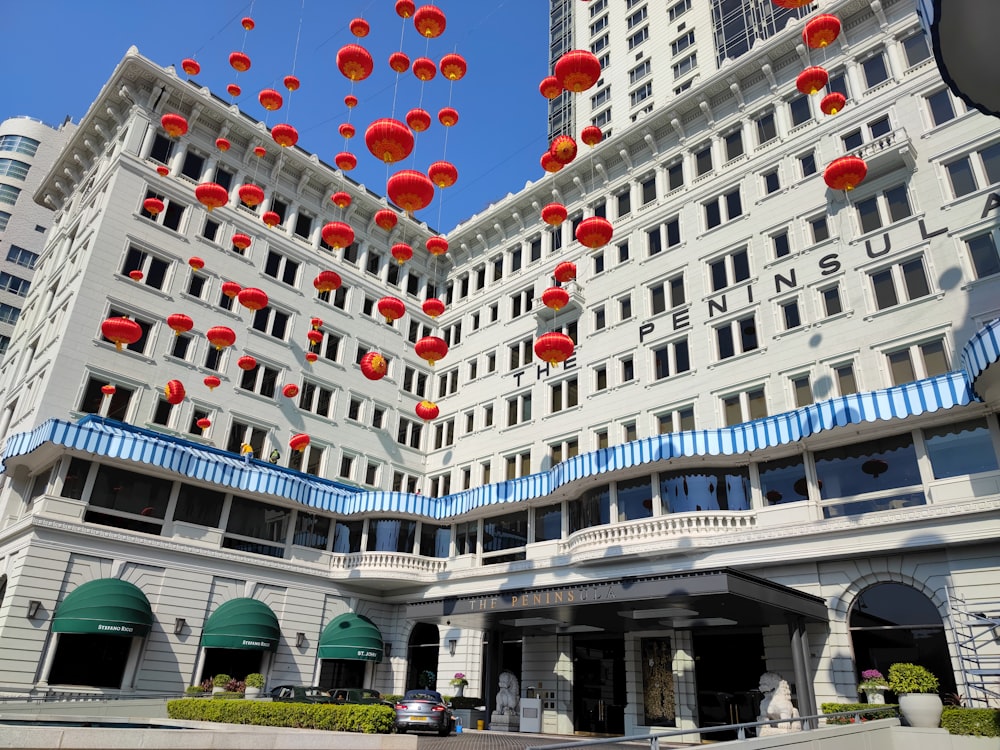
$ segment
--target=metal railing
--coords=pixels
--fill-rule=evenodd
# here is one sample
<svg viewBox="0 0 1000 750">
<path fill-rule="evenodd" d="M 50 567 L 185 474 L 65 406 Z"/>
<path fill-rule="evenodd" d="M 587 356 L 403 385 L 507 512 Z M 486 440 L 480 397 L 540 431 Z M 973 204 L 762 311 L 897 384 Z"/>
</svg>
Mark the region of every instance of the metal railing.
<svg viewBox="0 0 1000 750">
<path fill-rule="evenodd" d="M 160 692 L 144 694 L 113 694 L 82 692 L 59 691 L 45 693 L 23 694 L 0 694 L 0 703 L 54 703 L 77 702 L 97 702 L 143 700 L 169 700 L 186 697 L 183 692 Z"/>
</svg>

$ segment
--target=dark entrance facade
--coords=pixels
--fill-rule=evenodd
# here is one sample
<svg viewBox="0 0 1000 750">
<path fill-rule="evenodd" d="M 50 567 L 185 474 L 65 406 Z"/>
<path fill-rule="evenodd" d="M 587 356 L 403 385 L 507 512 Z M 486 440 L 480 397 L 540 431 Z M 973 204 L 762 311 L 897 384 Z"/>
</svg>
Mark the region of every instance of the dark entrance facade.
<svg viewBox="0 0 1000 750">
<path fill-rule="evenodd" d="M 620 636 L 612 638 L 590 634 L 573 636 L 573 708 L 574 732 L 582 734 L 625 734 L 624 712 L 626 703 L 626 676 L 624 639 Z"/>
</svg>

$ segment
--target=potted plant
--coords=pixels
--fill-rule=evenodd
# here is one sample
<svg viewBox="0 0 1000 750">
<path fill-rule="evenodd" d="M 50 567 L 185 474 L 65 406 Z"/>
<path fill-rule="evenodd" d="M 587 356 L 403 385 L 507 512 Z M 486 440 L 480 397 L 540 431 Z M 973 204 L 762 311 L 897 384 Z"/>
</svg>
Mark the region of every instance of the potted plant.
<svg viewBox="0 0 1000 750">
<path fill-rule="evenodd" d="M 862 672 L 862 680 L 859 684 L 859 690 L 865 693 L 867 703 L 872 704 L 885 704 L 884 692 L 888 687 L 888 682 L 879 670 L 875 669 L 870 669 Z"/>
<path fill-rule="evenodd" d="M 909 726 L 929 728 L 935 728 L 939 726 L 943 708 L 942 700 L 937 693 L 939 681 L 931 672 L 922 666 L 909 663 L 897 663 L 890 666 L 888 673 L 888 687 L 898 695 L 900 711 L 904 720 Z"/>
<path fill-rule="evenodd" d="M 468 685 L 468 681 L 464 673 L 456 672 L 450 682 L 451 685 L 456 688 L 455 697 L 464 697 L 464 688 Z"/>
<path fill-rule="evenodd" d="M 232 678 L 227 674 L 222 673 L 215 675 L 212 681 L 213 687 L 212 693 L 220 693 L 225 691 Z"/>
<path fill-rule="evenodd" d="M 262 673 L 251 673 L 246 676 L 245 683 L 245 698 L 258 698 L 265 683 L 265 679 Z"/>
</svg>

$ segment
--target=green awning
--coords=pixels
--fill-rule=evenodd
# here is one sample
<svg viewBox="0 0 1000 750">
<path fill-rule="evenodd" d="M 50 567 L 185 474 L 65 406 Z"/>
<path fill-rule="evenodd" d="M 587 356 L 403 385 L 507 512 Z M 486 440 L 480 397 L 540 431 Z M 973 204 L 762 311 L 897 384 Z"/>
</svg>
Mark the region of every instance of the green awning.
<svg viewBox="0 0 1000 750">
<path fill-rule="evenodd" d="M 66 596 L 63 602 L 57 607 L 52 626 L 52 632 L 83 634 L 97 634 L 121 636 L 145 636 L 149 633 L 153 620 L 150 604 L 144 593 L 134 584 L 119 579 L 105 578 L 83 583 Z"/>
<path fill-rule="evenodd" d="M 266 604 L 251 598 L 237 598 L 223 603 L 209 617 L 205 624 L 201 641 L 203 647 L 217 648 L 276 651 L 280 636 L 280 630 L 277 618 L 273 612 Z"/>
<path fill-rule="evenodd" d="M 318 650 L 320 659 L 334 659 L 357 660 L 381 662 L 383 657 L 383 641 L 378 627 L 366 616 L 348 613 L 337 617 L 328 624 L 321 635 Z"/>
</svg>

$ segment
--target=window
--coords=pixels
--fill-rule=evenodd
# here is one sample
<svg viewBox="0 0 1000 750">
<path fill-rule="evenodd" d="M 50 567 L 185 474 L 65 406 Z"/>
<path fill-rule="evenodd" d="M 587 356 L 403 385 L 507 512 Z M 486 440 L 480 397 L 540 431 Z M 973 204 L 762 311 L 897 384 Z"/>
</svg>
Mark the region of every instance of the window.
<svg viewBox="0 0 1000 750">
<path fill-rule="evenodd" d="M 2 303 L 0 306 L 0 323 L 12 325 L 16 324 L 20 314 L 21 310 L 8 304 Z"/>
<path fill-rule="evenodd" d="M 862 63 L 861 67 L 863 72 L 867 88 L 870 89 L 887 80 L 889 77 L 884 55 L 883 53 L 878 53 Z"/>
<path fill-rule="evenodd" d="M 519 292 L 510 296 L 511 310 L 511 318 L 515 319 L 528 312 L 532 309 L 533 295 L 534 294 L 533 287 L 527 287 Z"/>
<path fill-rule="evenodd" d="M 593 368 L 594 388 L 595 392 L 606 390 L 608 386 L 607 366 L 603 365 L 598 365 Z"/>
<path fill-rule="evenodd" d="M 630 257 L 630 253 L 629 244 L 627 240 L 617 245 L 618 253 L 618 260 L 619 264 L 628 261 Z"/>
<path fill-rule="evenodd" d="M 419 371 L 408 365 L 404 369 L 404 373 L 402 383 L 402 389 L 407 392 L 419 397 L 423 399 L 426 389 L 428 374 Z"/>
<path fill-rule="evenodd" d="M 789 101 L 789 109 L 791 116 L 792 127 L 800 125 L 808 121 L 812 118 L 808 95 L 803 94 Z"/>
<path fill-rule="evenodd" d="M 303 410 L 310 412 L 322 417 L 331 417 L 334 400 L 334 390 L 307 380 L 302 384 L 299 396 L 298 407 Z"/>
<path fill-rule="evenodd" d="M 995 471 L 998 467 L 996 454 L 993 448 L 989 427 L 985 419 L 972 419 L 962 422 L 923 430 L 925 447 L 936 479 L 988 471 Z"/>
<path fill-rule="evenodd" d="M 434 449 L 437 450 L 454 445 L 455 431 L 455 419 L 452 418 L 435 424 L 435 430 Z"/>
<path fill-rule="evenodd" d="M 593 0 L 595 1 L 590 3 L 590 17 L 592 18 L 602 11 L 606 9 L 608 5 L 608 0 Z"/>
<path fill-rule="evenodd" d="M 494 408 L 492 404 L 487 404 L 483 406 L 483 423 L 484 427 L 491 427 L 494 423 Z"/>
<path fill-rule="evenodd" d="M 632 316 L 632 302 L 630 294 L 618 299 L 619 313 L 619 320 L 624 321 L 630 319 Z"/>
<path fill-rule="evenodd" d="M 682 59 L 677 63 L 672 66 L 674 80 L 682 77 L 697 67 L 697 53 L 693 53 Z"/>
<path fill-rule="evenodd" d="M 504 260 L 502 255 L 499 255 L 492 259 L 492 266 L 493 270 L 492 279 L 493 283 L 499 282 L 503 277 L 504 273 Z"/>
<path fill-rule="evenodd" d="M 459 372 L 457 368 L 439 375 L 438 398 L 442 398 L 447 395 L 452 395 L 458 391 L 458 380 Z"/>
<path fill-rule="evenodd" d="M 680 306 L 686 303 L 683 273 L 668 280 L 656 283 L 649 287 L 651 313 L 655 315 Z"/>
<path fill-rule="evenodd" d="M 415 421 L 404 417 L 400 417 L 397 432 L 397 442 L 403 445 L 407 445 L 412 448 L 419 449 L 422 429 L 422 425 Z"/>
<path fill-rule="evenodd" d="M 750 272 L 748 254 L 746 248 L 742 248 L 708 264 L 712 283 L 712 291 L 718 291 L 731 285 L 750 279 Z"/>
<path fill-rule="evenodd" d="M 9 212 L 4 211 L 0 211 L 0 231 L 6 230 L 11 216 Z"/>
<path fill-rule="evenodd" d="M 202 238 L 210 242 L 216 242 L 220 226 L 219 222 L 213 220 L 206 217 L 203 225 L 201 234 Z M 241 254 L 243 253 L 233 244 L 233 249 Z"/>
<path fill-rule="evenodd" d="M 835 285 L 819 290 L 825 316 L 830 317 L 841 313 L 843 310 L 839 288 L 839 285 Z"/>
<path fill-rule="evenodd" d="M 769 111 L 754 118 L 757 135 L 757 139 L 758 145 L 762 145 L 776 138 L 777 136 L 775 117 L 773 111 Z"/>
<path fill-rule="evenodd" d="M 531 420 L 531 392 L 518 395 L 507 399 L 507 425 L 508 427 L 527 422 Z"/>
<path fill-rule="evenodd" d="M 696 176 L 701 176 L 712 171 L 713 167 L 712 160 L 711 144 L 707 144 L 701 149 L 695 153 Z"/>
<path fill-rule="evenodd" d="M 280 374 L 277 369 L 259 363 L 252 370 L 243 370 L 239 387 L 244 390 L 255 393 L 268 398 L 274 398 L 278 378 Z"/>
<path fill-rule="evenodd" d="M 651 73 L 651 60 L 647 59 L 640 64 L 629 71 L 629 85 L 633 85 Z"/>
<path fill-rule="evenodd" d="M 184 204 L 167 198 L 151 190 L 147 190 L 144 199 L 154 197 L 164 201 L 164 210 L 155 215 L 151 213 L 142 207 L 139 212 L 141 216 L 168 229 L 179 231 L 187 208 Z M 210 227 L 211 220 L 207 220 L 206 225 L 203 229 L 203 236 L 210 240 L 214 241 L 214 235 Z"/>
<path fill-rule="evenodd" d="M 672 165 L 667 168 L 667 189 L 669 193 L 684 186 L 683 169 L 683 164 L 679 162 Z"/>
<path fill-rule="evenodd" d="M 764 388 L 762 386 L 744 392 L 727 396 L 722 399 L 725 422 L 726 426 L 733 426 L 744 422 L 767 417 L 767 408 Z"/>
<path fill-rule="evenodd" d="M 12 179 L 25 180 L 31 165 L 22 161 L 9 158 L 0 158 L 0 177 L 6 177 Z"/>
<path fill-rule="evenodd" d="M 779 308 L 781 313 L 781 317 L 785 331 L 792 330 L 801 326 L 801 318 L 797 299 L 793 299 L 779 304 Z"/>
<path fill-rule="evenodd" d="M 293 286 L 295 285 L 299 266 L 297 262 L 281 254 L 274 251 L 269 251 L 263 271 L 267 275 L 271 277 Z"/>
<path fill-rule="evenodd" d="M 627 17 L 627 29 L 631 30 L 633 28 L 646 19 L 648 14 L 647 12 L 647 8 L 645 5 Z M 627 8 L 631 8 L 635 4 L 636 0 L 629 0 Z"/>
<path fill-rule="evenodd" d="M 711 229 L 742 215 L 742 204 L 740 190 L 738 186 L 730 191 L 703 204 L 706 225 L 706 229 Z"/>
<path fill-rule="evenodd" d="M 609 34 L 605 34 L 592 42 L 590 46 L 591 50 L 595 55 L 606 48 L 609 43 Z"/>
<path fill-rule="evenodd" d="M 4 272 L 0 272 L 0 291 L 4 291 L 19 296 L 26 296 L 30 286 L 30 282 L 20 277 Z"/>
<path fill-rule="evenodd" d="M 507 456 L 505 461 L 506 467 L 506 479 L 510 480 L 530 474 L 530 451 L 526 451 L 519 454 Z"/>
<path fill-rule="evenodd" d="M 184 333 L 171 337 L 170 355 L 178 359 L 187 361 L 193 352 L 192 344 L 194 339 L 190 334 Z"/>
<path fill-rule="evenodd" d="M 738 319 L 717 327 L 716 332 L 718 355 L 720 361 L 733 357 L 738 353 L 744 353 L 758 349 L 758 342 L 754 317 L 752 315 L 741 319 Z"/>
<path fill-rule="evenodd" d="M 283 311 L 271 305 L 255 312 L 252 324 L 253 329 L 260 331 L 280 340 L 285 340 L 287 335 L 288 325 L 290 318 L 289 313 Z"/>
<path fill-rule="evenodd" d="M 606 315 L 604 305 L 594 309 L 593 314 L 593 326 L 595 331 L 603 330 L 606 326 Z"/>
<path fill-rule="evenodd" d="M 659 434 L 671 434 L 676 432 L 687 431 L 695 429 L 694 414 L 694 407 L 683 407 L 657 415 L 657 426 Z"/>
<path fill-rule="evenodd" d="M 119 273 L 123 276 L 128 276 L 131 271 L 138 270 L 142 272 L 143 276 L 139 282 L 155 289 L 162 290 L 165 285 L 167 272 L 169 265 L 167 261 L 131 246 L 128 250 Z"/>
<path fill-rule="evenodd" d="M 849 363 L 833 367 L 834 376 L 837 386 L 839 395 L 842 396 L 850 395 L 857 392 L 857 385 L 853 365 Z"/>
<path fill-rule="evenodd" d="M 532 339 L 529 337 L 518 342 L 508 345 L 509 359 L 509 369 L 513 371 L 529 364 L 532 358 Z"/>
<path fill-rule="evenodd" d="M 995 239 L 991 232 L 968 239 L 966 243 L 973 266 L 976 278 L 982 278 L 1000 273 L 1000 260 Z"/>
<path fill-rule="evenodd" d="M 628 215 L 631 211 L 630 189 L 626 189 L 616 195 L 617 207 L 617 215 L 619 218 Z"/>
<path fill-rule="evenodd" d="M 726 162 L 731 161 L 744 154 L 744 150 L 742 132 L 741 130 L 735 130 L 724 137 L 725 148 L 726 152 Z"/>
<path fill-rule="evenodd" d="M 858 201 L 855 205 L 862 233 L 872 232 L 882 228 L 886 224 L 898 221 L 908 217 L 912 214 L 905 185 L 900 185 L 886 190 L 867 199 Z"/>
<path fill-rule="evenodd" d="M 550 386 L 550 412 L 555 413 L 578 405 L 578 380 L 576 376 L 567 379 Z"/>
<path fill-rule="evenodd" d="M 593 23 L 590 24 L 590 33 L 592 36 L 607 28 L 608 24 L 608 15 L 605 15 Z"/>
<path fill-rule="evenodd" d="M 787 230 L 784 230 L 771 236 L 772 249 L 773 249 L 775 259 L 784 257 L 790 254 L 790 243 Z"/>
<path fill-rule="evenodd" d="M 643 180 L 640 187 L 641 191 L 641 201 L 642 205 L 647 205 L 656 200 L 656 186 L 655 175 L 650 175 Z"/>
<path fill-rule="evenodd" d="M 772 194 L 780 190 L 780 181 L 777 167 L 761 175 L 762 177 L 765 194 Z"/>
<path fill-rule="evenodd" d="M 549 445 L 549 450 L 551 461 L 551 465 L 556 465 L 567 459 L 577 456 L 579 453 L 579 441 L 575 438 L 557 442 Z M 555 538 L 560 538 L 557 534 Z"/>
<path fill-rule="evenodd" d="M 945 88 L 926 96 L 926 101 L 932 124 L 936 127 L 941 125 L 955 118 L 956 114 L 952 98 L 948 89 Z"/>
<path fill-rule="evenodd" d="M 674 4 L 668 9 L 668 16 L 670 21 L 673 21 L 681 15 L 691 8 L 691 0 L 682 0 Z"/>
<path fill-rule="evenodd" d="M 263 428 L 239 421 L 234 419 L 231 425 L 226 447 L 227 451 L 239 454 L 243 445 L 247 444 L 251 446 L 255 456 L 262 456 L 265 438 L 267 431 Z"/>
<path fill-rule="evenodd" d="M 130 318 L 140 326 L 142 332 L 140 337 L 135 343 L 126 345 L 122 344 L 124 349 L 141 354 L 145 354 L 149 340 L 149 336 L 154 324 L 128 312 L 113 307 L 109 309 L 108 317 L 126 317 Z M 0 320 L 13 323 L 14 321 L 5 319 L 8 317 L 6 311 L 9 306 L 0 306 Z M 9 308 L 14 311 L 13 316 L 15 321 L 20 311 L 16 308 Z M 101 340 L 112 343 L 102 335 Z"/>
<path fill-rule="evenodd" d="M 997 143 L 944 165 L 948 173 L 954 196 L 958 198 L 978 190 L 981 185 L 985 186 L 1000 182 L 1000 143 Z"/>
<path fill-rule="evenodd" d="M 20 193 L 20 188 L 5 184 L 0 184 L 0 203 L 12 205 L 16 204 L 17 199 Z"/>
<path fill-rule="evenodd" d="M 0 135 L 0 151 L 19 153 L 29 157 L 35 156 L 38 147 L 40 143 L 39 141 L 25 136 L 12 134 Z"/>
<path fill-rule="evenodd" d="M 902 44 L 906 60 L 908 67 L 912 67 L 930 57 L 930 52 L 924 32 L 918 32 L 902 40 Z"/>
<path fill-rule="evenodd" d="M 652 82 L 647 82 L 640 87 L 630 92 L 630 105 L 634 107 L 652 95 Z"/>
<path fill-rule="evenodd" d="M 652 349 L 654 380 L 660 380 L 671 375 L 690 371 L 690 357 L 687 337 Z"/>
<path fill-rule="evenodd" d="M 188 150 L 185 154 L 181 169 L 181 174 L 196 182 L 200 182 L 202 175 L 205 162 L 205 158 L 193 150 Z"/>
<path fill-rule="evenodd" d="M 649 27 L 647 25 L 627 38 L 628 49 L 631 50 L 645 42 L 649 37 Z"/>
<path fill-rule="evenodd" d="M 811 152 L 798 156 L 797 159 L 801 176 L 804 178 L 816 173 L 817 169 L 814 152 Z"/>
<path fill-rule="evenodd" d="M 931 294 L 922 258 L 918 257 L 898 263 L 883 269 L 869 273 L 877 310 L 883 310 L 900 304 L 900 291 L 904 296 L 904 301 L 914 300 Z"/>
<path fill-rule="evenodd" d="M 635 379 L 634 360 L 631 354 L 619 359 L 619 365 L 621 380 L 622 383 L 630 382 Z"/>
<path fill-rule="evenodd" d="M 900 385 L 921 379 L 947 373 L 949 369 L 948 361 L 943 339 L 938 339 L 887 353 L 887 360 L 889 368 L 892 385 Z"/>
</svg>

